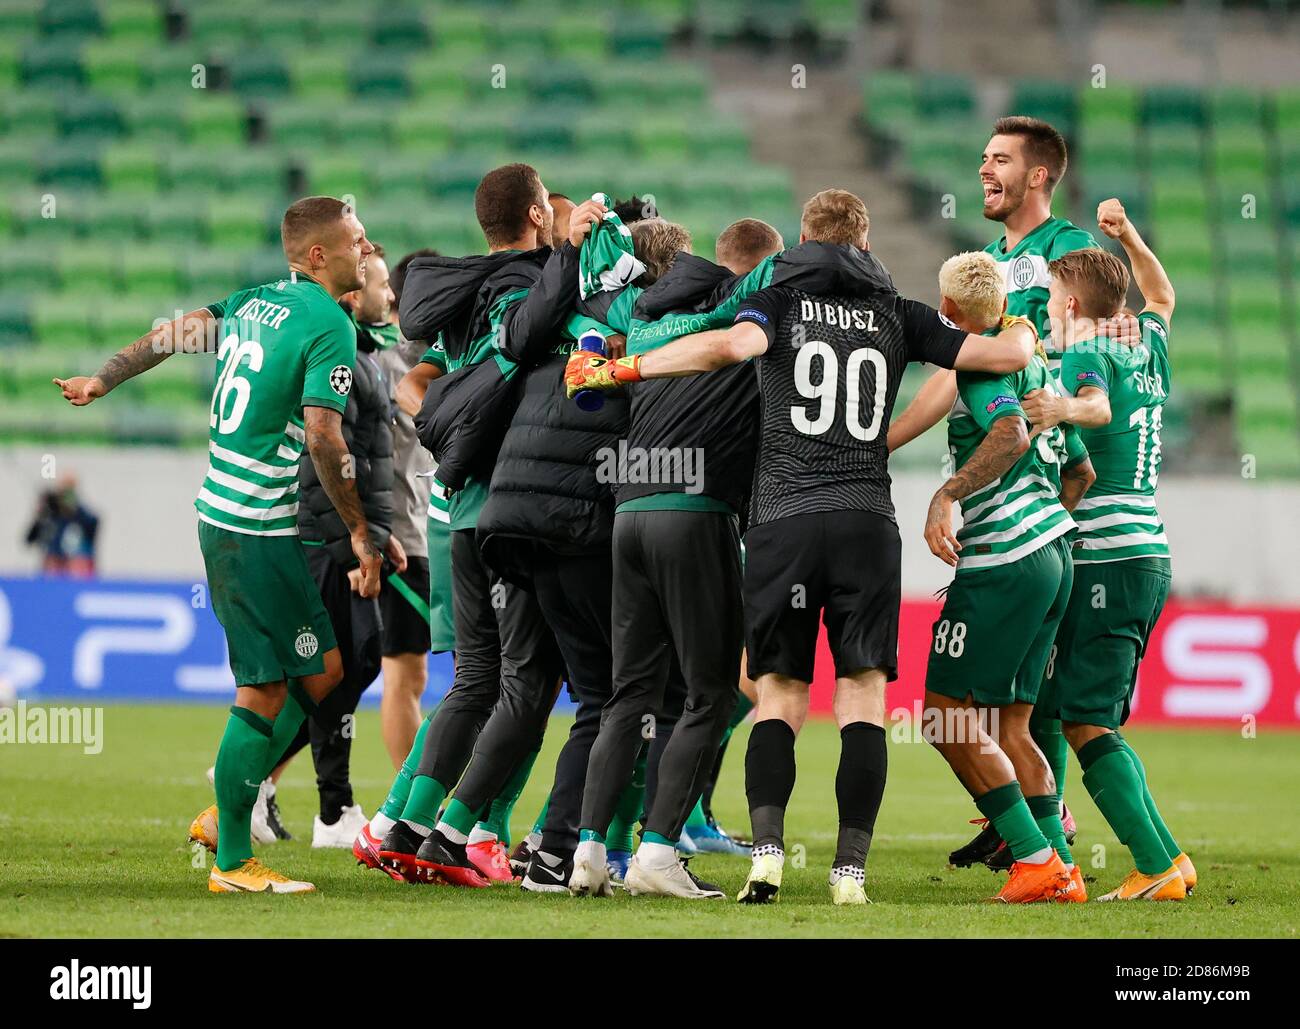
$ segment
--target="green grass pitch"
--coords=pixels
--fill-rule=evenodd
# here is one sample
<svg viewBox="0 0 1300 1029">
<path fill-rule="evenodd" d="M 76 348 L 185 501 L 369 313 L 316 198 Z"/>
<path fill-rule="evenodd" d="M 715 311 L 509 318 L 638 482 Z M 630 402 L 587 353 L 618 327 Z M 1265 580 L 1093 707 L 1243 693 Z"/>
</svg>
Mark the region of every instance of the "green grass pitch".
<svg viewBox="0 0 1300 1029">
<path fill-rule="evenodd" d="M 0 745 L 0 936 L 383 937 L 660 936 L 664 937 L 1019 936 L 1296 936 L 1300 918 L 1300 824 L 1295 816 L 1300 760 L 1296 734 L 1264 733 L 1250 740 L 1231 730 L 1132 731 L 1171 829 L 1197 862 L 1202 886 L 1184 904 L 1066 905 L 1007 908 L 980 903 L 997 890 L 1002 878 L 982 869 L 948 870 L 945 854 L 969 836 L 973 807 L 938 756 L 923 742 L 891 742 L 889 782 L 868 869 L 869 908 L 837 909 L 830 904 L 825 878 L 835 841 L 834 777 L 839 739 L 830 722 L 810 722 L 798 743 L 799 775 L 787 823 L 788 870 L 778 905 L 746 908 L 730 901 L 698 904 L 618 895 L 609 901 L 528 895 L 508 885 L 477 891 L 403 885 L 358 867 L 347 852 L 310 850 L 310 828 L 316 800 L 309 754 L 302 754 L 281 783 L 281 809 L 296 840 L 259 850 L 271 866 L 315 881 L 320 892 L 303 898 L 208 894 L 203 871 L 184 844 L 188 822 L 211 798 L 204 776 L 223 728 L 224 711 L 215 707 L 109 706 L 105 711 L 103 753 L 87 756 L 78 745 Z M 1085 866 L 1093 896 L 1113 887 L 1130 868 L 1127 857 L 1080 786 L 1078 768 L 1072 762 L 1066 795 L 1081 826 L 1074 854 Z M 375 711 L 358 715 L 353 772 L 358 799 L 369 812 L 381 801 L 391 776 Z M 743 788 L 743 752 L 748 726 L 741 726 L 732 745 L 714 809 L 725 824 L 747 827 Z M 514 833 L 526 831 L 547 788 L 568 721 L 556 717 L 532 781 L 516 809 Z M 743 859 L 699 857 L 691 867 L 734 894 L 744 879 Z"/>
</svg>

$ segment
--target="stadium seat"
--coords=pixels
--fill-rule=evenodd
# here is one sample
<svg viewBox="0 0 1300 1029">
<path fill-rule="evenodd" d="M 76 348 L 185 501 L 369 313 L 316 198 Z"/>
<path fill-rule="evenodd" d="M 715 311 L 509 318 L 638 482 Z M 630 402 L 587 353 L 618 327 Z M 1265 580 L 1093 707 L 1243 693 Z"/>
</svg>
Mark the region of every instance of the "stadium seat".
<svg viewBox="0 0 1300 1029">
<path fill-rule="evenodd" d="M 1199 128 L 1205 124 L 1205 101 L 1203 92 L 1197 88 L 1169 85 L 1149 87 L 1144 93 L 1143 116 L 1148 127 L 1178 126 Z"/>
<path fill-rule="evenodd" d="M 0 292 L 0 348 L 18 347 L 30 343 L 33 332 L 29 298 L 24 292 Z M 0 367 L 11 368 L 12 355 L 6 353 Z M 5 290 L 12 290 L 16 288 L 5 278 Z"/>
<path fill-rule="evenodd" d="M 264 215 L 265 203 L 259 195 L 243 196 L 235 194 L 210 197 L 208 202 L 205 221 L 207 238 L 212 247 L 220 250 L 245 251 L 268 242 Z"/>
<path fill-rule="evenodd" d="M 108 97 L 88 92 L 72 94 L 64 98 L 60 106 L 60 128 L 64 137 L 75 137 L 78 144 L 92 144 L 97 141 L 114 139 L 122 135 L 126 127 L 118 105 Z"/>
<path fill-rule="evenodd" d="M 1260 328 L 1256 329 L 1239 328 L 1234 324 L 1232 332 L 1235 371 L 1236 375 L 1285 382 L 1293 375 L 1293 359 L 1289 338 L 1277 329 Z"/>
<path fill-rule="evenodd" d="M 1013 113 L 1027 115 L 1046 120 L 1068 135 L 1072 134 L 1077 114 L 1076 91 L 1069 84 L 1057 81 L 1022 80 L 1016 83 L 1009 108 Z"/>
<path fill-rule="evenodd" d="M 301 101 L 312 101 L 319 105 L 331 103 L 347 96 L 350 91 L 350 65 L 353 48 L 341 49 L 331 49 L 323 45 L 306 53 L 294 53 L 287 58 L 292 87 L 292 96 Z M 318 21 L 317 30 L 322 25 Z"/>
<path fill-rule="evenodd" d="M 1179 324 L 1175 346 L 1171 347 L 1170 354 L 1174 391 L 1200 395 L 1215 395 L 1224 393 L 1228 390 L 1227 337 L 1221 330 L 1190 321 L 1181 302 L 1184 289 L 1180 287 L 1177 320 Z"/>
<path fill-rule="evenodd" d="M 374 12 L 369 34 L 370 42 L 379 50 L 400 51 L 424 51 L 431 46 L 432 36 L 424 13 L 417 7 L 408 3 L 386 5 L 382 10 Z"/>
<path fill-rule="evenodd" d="M 80 219 L 80 231 L 90 240 L 96 243 L 121 244 L 137 242 L 144 233 L 144 214 L 137 199 L 129 196 L 117 196 L 106 194 L 88 199 Z M 86 247 L 90 251 L 96 248 Z"/>
<path fill-rule="evenodd" d="M 104 35 L 115 44 L 125 47 L 136 43 L 155 44 L 164 38 L 165 21 L 162 6 L 150 0 L 113 0 L 101 8 Z"/>
<path fill-rule="evenodd" d="M 138 92 L 146 83 L 145 69 L 142 64 L 143 52 L 127 40 L 107 39 L 89 42 L 82 50 L 82 58 L 86 82 L 89 87 L 101 93 L 110 95 L 131 94 Z"/>
<path fill-rule="evenodd" d="M 89 341 L 93 339 L 90 323 L 90 316 L 93 308 L 98 301 L 80 294 L 46 296 L 35 298 L 31 306 L 33 326 L 37 341 L 43 346 L 66 349 L 85 349 Z"/>
<path fill-rule="evenodd" d="M 184 269 L 185 285 L 188 297 L 203 298 L 199 302 L 204 303 L 223 298 L 243 286 L 241 259 L 239 255 L 197 247 L 191 249 L 186 259 Z"/>
<path fill-rule="evenodd" d="M 404 107 L 394 116 L 391 129 L 393 141 L 399 150 L 414 154 L 433 155 L 446 152 L 451 146 L 453 135 L 453 119 L 448 108 L 437 105 L 416 104 Z M 377 164 L 388 163 L 381 160 Z"/>
<path fill-rule="evenodd" d="M 174 252 L 163 248 L 137 246 L 127 248 L 122 255 L 121 267 L 122 289 L 129 294 L 142 294 L 156 296 L 179 297 L 182 289 L 181 273 Z"/>
<path fill-rule="evenodd" d="M 402 61 L 388 51 L 369 51 L 355 58 L 350 69 L 349 80 L 352 91 L 358 96 L 370 100 L 401 99 L 407 96 L 410 90 Z"/>
<path fill-rule="evenodd" d="M 29 188 L 34 185 L 37 175 L 38 162 L 30 147 L 22 142 L 0 142 L 0 188 L 6 196 L 11 195 L 15 189 Z"/>
<path fill-rule="evenodd" d="M 195 90 L 196 96 L 190 97 L 184 106 L 182 115 L 189 139 L 193 142 L 208 147 L 236 147 L 245 143 L 247 115 L 245 109 L 235 98 L 204 91 Z"/>
<path fill-rule="evenodd" d="M 278 51 L 266 49 L 241 49 L 229 57 L 225 63 L 231 86 L 236 92 L 259 97 L 282 96 L 291 91 L 292 84 L 288 68 Z"/>
<path fill-rule="evenodd" d="M 102 180 L 100 163 L 96 149 L 76 144 L 54 144 L 41 152 L 39 175 L 42 186 L 52 189 L 85 190 L 96 190 L 101 184 Z"/>
</svg>

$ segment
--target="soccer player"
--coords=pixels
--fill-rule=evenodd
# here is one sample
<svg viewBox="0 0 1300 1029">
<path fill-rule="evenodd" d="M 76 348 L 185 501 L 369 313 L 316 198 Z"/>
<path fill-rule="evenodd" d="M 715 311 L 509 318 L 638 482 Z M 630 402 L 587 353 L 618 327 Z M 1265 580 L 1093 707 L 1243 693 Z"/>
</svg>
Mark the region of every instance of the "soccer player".
<svg viewBox="0 0 1300 1029">
<path fill-rule="evenodd" d="M 820 615 L 823 610 L 836 672 L 834 707 L 842 746 L 836 785 L 841 827 L 830 879 L 835 904 L 865 904 L 865 863 L 886 774 L 885 684 L 896 677 L 901 548 L 890 495 L 885 429 L 903 370 L 910 360 L 1002 373 L 1023 369 L 1033 355 L 1034 331 L 1023 319 L 1014 319 L 997 339 L 989 341 L 952 327 L 929 306 L 899 297 L 884 267 L 867 251 L 868 215 L 863 200 L 844 190 L 827 189 L 810 198 L 802 212 L 800 245 L 781 256 L 797 255 L 822 269 L 832 287 L 816 295 L 786 284 L 758 291 L 741 302 L 732 327 L 692 334 L 653 351 L 612 361 L 577 351 L 568 368 L 569 389 L 612 388 L 625 382 L 699 374 L 757 358 L 761 411 L 760 442 L 751 505 L 743 585 L 748 673 L 758 681 L 758 704 L 746 759 L 746 785 L 754 837 L 753 864 L 739 900 L 757 904 L 777 897 L 784 863 L 783 819 L 795 778 L 794 743 L 806 717 Z"/>
<path fill-rule="evenodd" d="M 538 677 L 537 692 L 556 682 L 541 656 L 549 631 L 532 596 L 511 584 L 497 581 L 480 554 L 475 531 L 511 407 L 499 401 L 513 393 L 511 378 L 548 350 L 577 291 L 578 246 L 604 208 L 589 201 L 574 210 L 569 239 L 558 251 L 550 249 L 553 211 L 540 178 L 531 166 L 511 163 L 486 173 L 475 193 L 475 211 L 489 248 L 487 256 L 417 258 L 408 269 L 400 310 L 403 331 L 410 337 L 442 342 L 448 365 L 460 388 L 478 391 L 444 407 L 453 413 L 435 484 L 451 485 L 453 470 L 464 477 L 463 485 L 449 496 L 453 609 L 456 643 L 456 670 L 452 688 L 430 720 L 422 742 L 422 755 L 400 818 L 389 829 L 379 850 L 384 861 L 407 876 L 484 887 L 489 881 L 468 861 L 464 841 L 438 839 L 420 856 L 437 823 L 439 806 L 464 773 L 480 731 L 500 696 L 502 675 Z M 406 377 L 433 379 L 425 360 Z M 454 413 L 473 409 L 478 420 L 466 431 L 465 418 Z"/>
<path fill-rule="evenodd" d="M 1032 391 L 1054 392 L 1053 378 L 1041 353 L 1023 370 L 1001 374 L 957 373 L 958 398 L 949 417 L 949 443 L 956 470 L 931 500 L 924 535 L 931 552 L 957 569 L 933 633 L 926 678 L 925 709 L 938 729 L 931 740 L 1010 849 L 1015 863 L 998 899 L 1014 903 L 1085 899 L 1082 875 L 1067 849 L 1052 772 L 1029 732 L 1029 722 L 1070 591 L 1072 573 L 1066 536 L 1075 526 L 1069 514 L 1095 476 L 1075 430 L 1053 428 L 1031 439 L 1021 399 Z M 1002 279 L 994 261 L 987 254 L 963 254 L 949 259 L 940 271 L 941 311 L 956 324 L 980 333 L 1006 318 Z M 951 527 L 953 502 L 961 503 L 963 526 L 955 536 Z M 993 725 L 987 732 L 980 722 L 986 713 Z"/>
<path fill-rule="evenodd" d="M 342 678 L 342 660 L 299 539 L 296 519 L 299 457 L 306 446 L 328 497 L 349 530 L 350 547 L 360 566 L 359 595 L 372 598 L 378 594 L 381 553 L 370 538 L 340 425 L 352 381 L 356 345 L 354 328 L 337 300 L 364 285 L 367 259 L 373 249 L 353 208 L 332 197 L 310 197 L 290 205 L 280 226 L 289 275 L 243 291 L 154 329 L 110 359 L 96 375 L 54 380 L 69 403 L 82 407 L 178 352 L 216 352 L 218 365 L 211 408 L 208 472 L 195 504 L 213 608 L 225 631 L 237 691 L 215 767 L 216 804 L 195 818 L 190 835 L 217 850 L 208 885 L 212 892 L 306 893 L 315 886 L 268 869 L 252 856 L 249 819 L 260 785 L 308 716 Z"/>
<path fill-rule="evenodd" d="M 367 819 L 355 800 L 350 779 L 351 723 L 361 697 L 380 672 L 382 639 L 379 599 L 357 597 L 356 587 L 360 574 L 348 544 L 348 530 L 333 508 L 311 461 L 299 461 L 298 533 L 340 649 L 344 677 L 301 728 L 270 777 L 277 785 L 288 762 L 309 742 L 319 797 L 319 813 L 313 821 L 312 847 L 348 848 Z M 369 325 L 387 326 L 387 311 L 392 299 L 382 248 L 376 244 L 367 261 L 366 286 L 343 296 L 341 303 L 353 323 L 357 353 L 342 428 L 352 461 L 351 470 L 365 512 L 370 538 L 384 553 L 391 572 L 400 573 L 406 566 L 405 550 L 391 531 L 393 502 L 392 415 L 389 386 L 376 359 L 381 337 Z"/>
<path fill-rule="evenodd" d="M 408 559 L 406 569 L 386 576 L 380 597 L 383 626 L 382 668 L 384 684 L 380 713 L 383 742 L 395 769 L 399 769 L 422 723 L 419 704 L 426 685 L 428 653 L 452 650 L 449 599 L 437 605 L 436 632 L 430 627 L 435 620 L 428 539 L 429 478 L 434 466 L 431 455 L 420 445 L 411 416 L 394 403 L 393 442 L 394 480 L 393 533 L 401 543 Z M 384 324 L 358 319 L 380 338 L 390 330 L 397 333 L 391 344 L 382 344 L 376 356 L 396 399 L 396 386 L 427 349 L 402 337 L 396 321 L 397 304 L 409 262 L 418 256 L 437 256 L 428 248 L 405 256 L 392 268 L 389 283 L 393 298 L 383 315 Z M 443 550 L 439 582 L 447 580 L 450 568 Z M 439 590 L 439 600 L 448 594 Z"/>
<path fill-rule="evenodd" d="M 662 475 L 620 477 L 613 531 L 613 696 L 603 711 L 587 769 L 580 836 L 570 888 L 575 895 L 609 896 L 605 832 L 641 745 L 646 716 L 660 713 L 675 653 L 686 679 L 686 707 L 660 757 L 657 789 L 646 819 L 642 842 L 623 877 L 628 892 L 698 899 L 721 898 L 724 894 L 696 879 L 676 857 L 684 822 L 713 767 L 719 743 L 736 706 L 736 670 L 743 637 L 738 517 L 748 502 L 757 444 L 758 388 L 754 369 L 745 363 L 720 374 L 640 384 L 630 389 L 631 423 L 627 433 L 627 452 L 636 461 L 657 453 L 677 455 L 676 481 L 661 481 Z M 686 253 L 678 254 L 671 270 L 637 300 L 637 310 L 689 310 L 733 283 L 784 244 L 776 230 L 760 221 L 763 231 L 722 233 L 739 273 Z M 689 460 L 693 474 L 689 483 L 684 473 Z"/>
<path fill-rule="evenodd" d="M 1167 597 L 1171 578 L 1168 543 L 1154 499 L 1160 469 L 1162 412 L 1172 386 L 1167 342 L 1175 292 L 1160 263 L 1128 219 L 1121 203 L 1113 198 L 1098 206 L 1099 229 L 1124 247 L 1146 305 L 1138 316 L 1143 341 L 1134 348 L 1095 336 L 1097 319 L 1111 317 L 1122 307 L 1130 276 L 1119 258 L 1099 249 L 1070 253 L 1051 262 L 1050 311 L 1058 348 L 1064 351 L 1060 378 L 1066 394 L 1031 393 L 1022 406 L 1037 430 L 1068 422 L 1078 427 L 1096 469 L 1097 483 L 1074 513 L 1079 529 L 1073 545 L 1074 585 L 1039 702 L 1063 719 L 1065 735 L 1081 763 L 1084 786 L 1122 843 L 1130 849 L 1137 868 L 1101 900 L 1181 900 L 1197 883 L 1195 867 L 1171 836 L 1150 792 L 1143 763 L 1119 732 L 1130 712 L 1139 664 Z"/>
<path fill-rule="evenodd" d="M 1008 314 L 1026 316 L 1035 326 L 1054 374 L 1059 366 L 1060 354 L 1053 349 L 1047 310 L 1049 261 L 1068 252 L 1097 246 L 1089 232 L 1051 214 L 1053 192 L 1064 178 L 1068 164 L 1068 148 L 1060 132 L 1043 120 L 1022 116 L 998 118 L 978 168 L 983 190 L 983 217 L 1003 225 L 1003 235 L 985 248 L 1003 272 Z M 957 395 L 953 373 L 941 371 L 930 377 L 890 431 L 892 450 L 946 417 Z M 1051 764 L 1058 789 L 1063 792 L 1068 748 L 1057 720 L 1035 715 L 1032 727 L 1035 740 Z M 960 868 L 983 860 L 998 868 L 1009 855 L 1000 850 L 1002 842 L 987 824 L 971 842 L 949 855 L 950 862 Z M 1069 836 L 1073 837 L 1073 819 L 1063 805 L 1062 810 Z"/>
</svg>

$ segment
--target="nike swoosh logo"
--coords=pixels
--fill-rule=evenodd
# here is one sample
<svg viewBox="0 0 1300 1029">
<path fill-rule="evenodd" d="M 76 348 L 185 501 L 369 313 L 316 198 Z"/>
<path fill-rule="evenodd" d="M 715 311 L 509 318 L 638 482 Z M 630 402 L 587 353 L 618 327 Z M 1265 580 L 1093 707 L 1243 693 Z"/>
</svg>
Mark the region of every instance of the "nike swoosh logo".
<svg viewBox="0 0 1300 1029">
<path fill-rule="evenodd" d="M 244 785 L 254 789 L 260 789 L 260 783 L 253 783 L 247 780 L 244 780 Z"/>
<path fill-rule="evenodd" d="M 563 869 L 558 870 L 553 870 L 542 862 L 537 862 L 537 867 L 546 872 L 557 881 L 563 881 L 564 877 L 564 873 Z"/>
</svg>

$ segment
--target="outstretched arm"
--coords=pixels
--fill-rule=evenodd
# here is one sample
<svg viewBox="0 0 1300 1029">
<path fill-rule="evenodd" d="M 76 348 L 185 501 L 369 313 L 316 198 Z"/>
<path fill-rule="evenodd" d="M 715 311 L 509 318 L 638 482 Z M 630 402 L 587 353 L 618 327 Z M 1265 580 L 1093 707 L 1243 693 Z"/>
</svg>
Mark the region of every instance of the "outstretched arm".
<svg viewBox="0 0 1300 1029">
<path fill-rule="evenodd" d="M 1003 374 L 1020 371 L 1030 364 L 1037 341 L 1037 333 L 1031 322 L 1021 316 L 1004 316 L 1001 325 L 1001 330 L 994 338 L 969 334 L 957 354 L 953 367 L 958 370 Z"/>
<path fill-rule="evenodd" d="M 207 308 L 201 308 L 157 327 L 118 352 L 93 376 L 74 376 L 68 379 L 53 378 L 53 383 L 60 387 L 64 398 L 74 406 L 84 406 L 105 395 L 121 383 L 154 367 L 175 352 L 195 353 L 212 352 L 218 348 L 215 333 L 216 318 Z"/>
<path fill-rule="evenodd" d="M 995 421 L 976 450 L 962 466 L 934 495 L 928 511 L 924 537 L 932 553 L 953 567 L 958 563 L 957 553 L 961 548 L 952 529 L 952 504 L 994 481 L 1009 470 L 1030 447 L 1025 421 L 1020 416 L 1006 416 Z"/>
<path fill-rule="evenodd" d="M 682 377 L 709 372 L 737 364 L 766 352 L 769 344 L 765 331 L 752 321 L 741 321 L 727 328 L 690 334 L 647 353 L 615 359 L 584 351 L 575 351 L 569 359 L 565 372 L 566 389 L 569 398 L 586 389 L 611 390 L 627 384 L 655 378 Z"/>
<path fill-rule="evenodd" d="M 1122 203 L 1114 197 L 1099 204 L 1097 215 L 1099 227 L 1106 235 L 1119 241 L 1129 258 L 1135 283 L 1142 294 L 1146 305 L 1144 310 L 1157 314 L 1168 324 L 1175 304 L 1175 296 L 1172 284 L 1158 259 L 1129 220 Z"/>
<path fill-rule="evenodd" d="M 930 429 L 940 421 L 952 408 L 957 392 L 955 373 L 949 369 L 940 369 L 930 376 L 904 410 L 891 424 L 888 431 L 888 449 L 893 452 Z"/>
<path fill-rule="evenodd" d="M 361 578 L 360 595 L 367 598 L 377 596 L 379 591 L 382 556 L 370 539 L 363 506 L 356 487 L 353 459 L 342 433 L 342 414 L 335 409 L 306 405 L 303 409 L 306 445 L 321 484 L 350 533 L 353 552 L 360 564 Z"/>
<path fill-rule="evenodd" d="M 1041 389 L 1032 390 L 1021 400 L 1021 406 L 1036 431 L 1046 429 L 1064 422 L 1083 428 L 1096 428 L 1109 424 L 1112 416 L 1108 395 L 1105 390 L 1092 386 L 1083 386 L 1074 397 L 1066 397 Z"/>
</svg>

